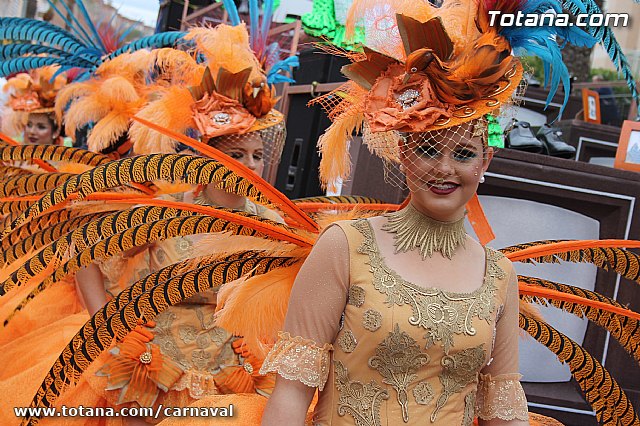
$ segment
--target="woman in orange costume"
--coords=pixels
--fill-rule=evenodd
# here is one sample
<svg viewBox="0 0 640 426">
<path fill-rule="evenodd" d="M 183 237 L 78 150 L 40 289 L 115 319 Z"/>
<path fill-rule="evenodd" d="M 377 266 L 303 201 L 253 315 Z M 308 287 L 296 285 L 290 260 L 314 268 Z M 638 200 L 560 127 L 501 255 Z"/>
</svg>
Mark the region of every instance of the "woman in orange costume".
<svg viewBox="0 0 640 426">
<path fill-rule="evenodd" d="M 57 92 L 68 82 L 64 74 L 57 75 L 55 79 L 52 78 L 59 69 L 56 65 L 33 70 L 29 73 L 21 73 L 9 79 L 3 87 L 4 92 L 9 92 L 9 101 L 6 109 L 7 113 L 2 121 L 2 131 L 13 137 L 21 137 L 25 145 L 34 144 L 62 144 L 61 126 L 54 114 L 54 104 Z"/>
<path fill-rule="evenodd" d="M 303 423 L 316 388 L 320 393 L 313 420 L 314 425 L 370 425 L 399 424 L 472 425 L 477 415 L 480 425 L 530 425 L 526 399 L 518 372 L 518 282 L 513 266 L 504 255 L 473 240 L 464 230 L 465 207 L 474 195 L 494 154 L 489 139 L 487 114 L 495 113 L 509 102 L 522 77 L 522 65 L 512 54 L 512 45 L 489 22 L 485 3 L 445 1 L 440 8 L 426 2 L 361 0 L 353 3 L 346 26 L 352 30 L 355 24 L 364 26 L 366 51 L 341 71 L 352 81 L 318 101 L 328 107 L 333 123 L 318 143 L 324 155 L 321 176 L 330 187 L 339 178 L 348 177 L 348 159 L 341 161 L 332 153 L 342 150 L 353 129 L 362 128 L 363 140 L 370 150 L 403 172 L 411 199 L 403 209 L 380 217 L 341 222 L 325 230 L 295 280 L 283 333 L 265 360 L 261 372 L 278 372 L 277 383 L 262 420 L 264 426 Z"/>
</svg>

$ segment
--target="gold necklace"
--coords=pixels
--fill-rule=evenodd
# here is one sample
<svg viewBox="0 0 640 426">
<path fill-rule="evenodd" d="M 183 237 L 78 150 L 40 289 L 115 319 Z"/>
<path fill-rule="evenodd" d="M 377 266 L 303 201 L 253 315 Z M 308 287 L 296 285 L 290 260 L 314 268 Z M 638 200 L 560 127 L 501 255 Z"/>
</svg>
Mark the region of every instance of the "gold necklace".
<svg viewBox="0 0 640 426">
<path fill-rule="evenodd" d="M 434 252 L 439 252 L 444 256 L 451 259 L 458 245 L 464 247 L 466 239 L 466 232 L 464 228 L 464 217 L 456 221 L 450 222 L 437 221 L 421 213 L 409 203 L 404 209 L 383 215 L 387 218 L 387 223 L 382 226 L 383 230 L 394 234 L 394 241 L 395 253 L 409 251 L 419 247 L 423 260 L 427 257 L 431 257 Z"/>
</svg>

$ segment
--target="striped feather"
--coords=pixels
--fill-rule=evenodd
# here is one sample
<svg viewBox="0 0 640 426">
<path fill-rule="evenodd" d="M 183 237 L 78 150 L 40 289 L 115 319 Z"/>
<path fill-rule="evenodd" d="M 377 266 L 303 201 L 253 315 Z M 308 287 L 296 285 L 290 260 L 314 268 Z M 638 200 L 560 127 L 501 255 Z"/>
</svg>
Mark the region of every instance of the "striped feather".
<svg viewBox="0 0 640 426">
<path fill-rule="evenodd" d="M 10 200 L 4 199 L 6 200 L 0 202 L 0 214 L 4 215 L 7 214 L 13 214 L 23 212 L 35 203 L 30 200 L 24 200 L 16 199 L 20 197 L 15 197 L 15 200 Z"/>
<path fill-rule="evenodd" d="M 533 242 L 521 249 L 513 250 L 512 246 L 502 252 L 513 261 L 522 261 L 544 263 L 558 263 L 562 261 L 591 263 L 600 268 L 607 270 L 613 269 L 623 277 L 640 283 L 640 255 L 618 247 L 640 247 L 640 242 L 620 240 L 596 240 L 592 241 L 545 241 Z M 524 251 L 529 254 L 523 255 Z"/>
<path fill-rule="evenodd" d="M 71 173 L 61 173 L 55 172 L 53 173 L 49 173 L 33 174 L 25 176 L 20 176 L 3 181 L 0 190 L 0 197 L 8 196 L 25 195 L 35 193 L 41 193 L 45 191 L 49 191 L 58 186 L 71 177 L 75 175 Z"/>
<path fill-rule="evenodd" d="M 535 302 L 546 306 L 550 304 L 558 308 L 582 318 L 586 317 L 591 321 L 604 328 L 619 342 L 624 349 L 640 362 L 640 321 L 637 319 L 588 306 L 580 303 L 575 303 L 538 296 L 524 295 L 521 290 L 520 298 L 528 302 Z M 533 277 L 519 276 L 519 282 L 529 285 L 538 286 L 601 303 L 627 310 L 624 306 L 612 299 L 595 292 L 569 285 Z"/>
<path fill-rule="evenodd" d="M 78 228 L 104 216 L 105 212 L 99 212 L 75 217 L 71 219 L 56 223 L 37 232 L 31 234 L 9 248 L 0 253 L 0 262 L 7 264 L 20 258 L 30 252 L 38 250 L 52 243 L 62 236 Z"/>
<path fill-rule="evenodd" d="M 0 62 L 0 77 L 6 77 L 15 73 L 23 72 L 46 66 L 59 65 L 65 67 L 72 67 L 76 66 L 87 67 L 93 65 L 89 62 L 78 58 L 73 59 L 69 58 L 50 57 L 30 56 L 8 59 Z"/>
<path fill-rule="evenodd" d="M 254 257 L 261 253 L 257 251 L 244 251 L 233 254 L 223 259 L 217 259 L 217 256 L 211 256 L 201 259 L 196 264 L 192 258 L 167 266 L 129 286 L 108 302 L 88 320 L 74 336 L 58 358 L 43 381 L 34 399 L 36 405 L 40 404 L 40 397 L 46 394 L 50 385 L 55 382 L 56 389 L 61 389 L 66 380 L 66 369 L 67 363 L 72 356 L 74 350 L 80 346 L 85 341 L 111 316 L 122 309 L 128 302 L 161 283 L 166 281 L 173 277 L 186 272 L 190 269 L 199 268 L 215 262 L 228 262 L 240 259 Z"/>
<path fill-rule="evenodd" d="M 45 54 L 50 55 L 54 55 L 61 58 L 68 58 L 72 55 L 68 53 L 53 47 L 27 43 L 17 43 L 15 44 L 9 44 L 0 46 L 0 60 L 7 60 L 17 58 L 26 55 L 40 55 Z"/>
<path fill-rule="evenodd" d="M 154 287 L 131 300 L 118 311 L 106 319 L 82 345 L 74 351 L 65 369 L 65 383 L 50 383 L 47 390 L 36 395 L 32 404 L 36 403 L 40 406 L 51 406 L 66 385 L 76 383 L 81 375 L 97 357 L 109 347 L 114 339 L 121 340 L 142 321 L 147 323 L 169 307 L 180 303 L 198 293 L 210 289 L 216 289 L 225 283 L 246 276 L 256 276 L 277 268 L 289 266 L 298 259 L 283 257 L 261 256 L 252 256 L 236 260 L 218 262 L 174 277 Z"/>
<path fill-rule="evenodd" d="M 640 420 L 623 390 L 609 373 L 598 361 L 579 345 L 546 323 L 519 314 L 519 325 L 534 338 L 553 352 L 562 363 L 568 364 L 572 374 L 580 387 L 587 401 L 595 411 L 598 422 L 603 425 L 630 426 L 640 424 Z"/>
<path fill-rule="evenodd" d="M 19 243 L 23 239 L 46 228 L 52 224 L 60 223 L 76 216 L 76 212 L 73 210 L 62 209 L 43 214 L 38 221 L 34 221 L 26 223 L 22 226 L 17 228 L 9 234 L 0 243 L 0 249 L 4 251 L 8 249 L 12 246 Z"/>
<path fill-rule="evenodd" d="M 0 27 L 5 28 L 9 28 L 26 29 L 30 28 L 39 27 L 52 30 L 53 31 L 64 31 L 60 28 L 46 21 L 40 20 L 36 20 L 28 18 L 14 17 L 2 17 L 0 20 Z M 74 40 L 79 44 L 83 43 L 74 36 L 74 35 L 67 33 L 68 38 Z"/>
<path fill-rule="evenodd" d="M 84 50 L 85 46 L 67 32 L 57 27 L 52 26 L 32 25 L 29 23 L 26 25 L 16 25 L 5 27 L 0 27 L 0 39 L 16 41 L 30 41 L 45 44 L 58 46 L 61 50 L 69 52 L 80 51 Z"/>
<path fill-rule="evenodd" d="M 0 177 L 3 179 L 19 176 L 29 175 L 33 173 L 32 171 L 28 170 L 18 167 L 7 165 L 0 165 Z"/>
<path fill-rule="evenodd" d="M 262 203 L 269 202 L 264 196 L 251 182 L 242 178 L 218 162 L 214 160 L 196 156 L 171 154 L 153 154 L 118 160 L 97 167 L 84 173 L 75 176 L 40 199 L 14 221 L 11 227 L 5 229 L 2 234 L 2 238 L 15 227 L 37 216 L 49 208 L 64 201 L 74 192 L 78 192 L 79 199 L 83 199 L 91 193 L 107 188 L 111 188 L 134 182 L 138 183 L 157 180 L 181 181 L 192 184 L 219 182 L 220 188 L 251 198 Z"/>
<path fill-rule="evenodd" d="M 188 217 L 177 217 L 148 222 L 136 226 L 132 226 L 123 231 L 107 237 L 90 246 L 81 241 L 75 243 L 87 247 L 81 250 L 77 249 L 73 251 L 79 253 L 60 265 L 59 253 L 61 249 L 73 248 L 71 238 L 67 238 L 59 245 L 52 244 L 36 255 L 20 268 L 12 273 L 0 286 L 0 295 L 30 280 L 37 280 L 38 284 L 20 303 L 4 322 L 5 327 L 17 312 L 21 310 L 34 298 L 50 285 L 61 280 L 68 275 L 95 261 L 107 258 L 135 247 L 140 247 L 157 241 L 161 241 L 178 236 L 184 236 L 196 234 L 223 232 L 230 232 L 236 235 L 252 236 L 264 238 L 269 238 L 268 234 L 258 231 L 250 226 L 240 225 L 236 223 L 213 217 L 197 215 Z M 272 221 L 246 213 L 236 213 L 247 218 L 277 226 L 284 226 Z M 58 267 L 44 278 L 41 272 Z"/>
<path fill-rule="evenodd" d="M 0 140 L 3 142 L 0 144 L 0 148 L 5 148 L 10 146 L 13 147 L 18 147 L 22 145 L 5 134 L 0 131 Z M 52 166 L 48 163 L 44 161 L 37 159 L 31 160 L 26 160 L 38 166 L 43 170 L 47 172 L 55 172 L 56 168 Z"/>
<path fill-rule="evenodd" d="M 0 147 L 0 160 L 5 161 L 24 161 L 34 159 L 82 164 L 90 166 L 97 166 L 107 163 L 112 160 L 104 155 L 91 152 L 83 149 L 54 145 L 19 145 L 21 146 Z"/>
<path fill-rule="evenodd" d="M 514 245 L 499 249 L 499 251 L 506 255 L 522 251 L 523 250 L 535 247 L 561 242 L 566 240 L 539 240 L 541 241 L 536 241 L 519 244 Z M 527 259 L 523 260 L 520 262 L 527 263 L 531 263 L 531 261 Z"/>
<path fill-rule="evenodd" d="M 132 119 L 164 135 L 179 141 L 207 156 L 216 159 L 229 168 L 252 182 L 258 190 L 265 194 L 272 204 L 276 204 L 282 212 L 289 216 L 292 220 L 297 222 L 299 226 L 309 231 L 314 232 L 318 232 L 318 225 L 307 215 L 298 208 L 283 194 L 251 170 L 241 163 L 218 150 L 206 144 L 141 118 L 135 115 Z"/>
<path fill-rule="evenodd" d="M 357 203 L 370 204 L 383 204 L 384 202 L 380 200 L 375 198 L 362 196 L 352 195 L 342 195 L 340 196 L 321 196 L 307 197 L 295 199 L 291 200 L 296 204 L 301 203 L 310 203 L 351 204 Z"/>
<path fill-rule="evenodd" d="M 29 281 L 47 267 L 53 263 L 56 269 L 60 263 L 60 256 L 74 254 L 70 251 L 77 253 L 107 238 L 144 223 L 151 223 L 162 219 L 193 215 L 193 212 L 159 207 L 144 206 L 110 214 L 85 224 L 61 237 L 31 258 L 0 285 L 0 295 Z"/>
<path fill-rule="evenodd" d="M 154 49 L 168 47 L 174 47 L 177 43 L 181 42 L 186 33 L 177 31 L 169 31 L 149 36 L 143 37 L 124 46 L 113 52 L 99 62 L 101 64 L 114 58 L 124 53 L 132 53 L 141 49 Z"/>
</svg>

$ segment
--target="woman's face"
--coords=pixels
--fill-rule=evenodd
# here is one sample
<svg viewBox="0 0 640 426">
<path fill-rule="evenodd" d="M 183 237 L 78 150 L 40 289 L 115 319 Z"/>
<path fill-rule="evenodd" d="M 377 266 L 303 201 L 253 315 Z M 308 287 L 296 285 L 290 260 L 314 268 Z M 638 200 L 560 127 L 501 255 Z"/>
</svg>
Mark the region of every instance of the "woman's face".
<svg viewBox="0 0 640 426">
<path fill-rule="evenodd" d="M 55 130 L 53 124 L 47 114 L 41 113 L 30 113 L 26 127 L 24 131 L 24 143 L 29 145 L 50 144 L 54 144 L 59 134 L 58 130 Z"/>
<path fill-rule="evenodd" d="M 473 124 L 467 123 L 462 125 L 436 132 L 408 134 L 402 147 L 401 158 L 411 196 L 411 202 L 417 209 L 432 218 L 441 221 L 453 221 L 463 217 L 466 203 L 470 200 L 476 191 L 481 177 L 487 169 L 493 154 L 492 148 L 484 148 L 480 136 L 473 136 Z"/>
<path fill-rule="evenodd" d="M 255 132 L 243 135 L 224 136 L 217 138 L 213 146 L 241 163 L 261 177 L 264 169 L 264 163 L 263 152 L 264 148 L 262 139 L 259 134 Z"/>
</svg>

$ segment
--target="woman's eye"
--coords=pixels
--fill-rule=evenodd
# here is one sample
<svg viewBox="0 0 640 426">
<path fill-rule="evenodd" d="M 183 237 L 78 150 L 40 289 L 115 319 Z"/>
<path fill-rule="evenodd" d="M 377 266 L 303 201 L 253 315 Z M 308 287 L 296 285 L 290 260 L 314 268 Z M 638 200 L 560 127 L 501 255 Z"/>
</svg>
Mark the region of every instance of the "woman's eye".
<svg viewBox="0 0 640 426">
<path fill-rule="evenodd" d="M 238 152 L 232 152 L 227 154 L 234 159 L 238 160 L 242 158 L 243 156 L 243 154 Z"/>
<path fill-rule="evenodd" d="M 254 156 L 253 154 L 254 161 L 262 161 L 263 159 L 263 155 L 261 154 L 255 154 Z"/>
<path fill-rule="evenodd" d="M 432 158 L 434 158 L 440 155 L 440 151 L 434 146 L 430 145 L 423 145 L 417 147 L 416 150 L 418 154 Z"/>
<path fill-rule="evenodd" d="M 477 155 L 473 150 L 467 149 L 459 149 L 454 152 L 454 159 L 463 161 L 472 159 L 478 156 Z"/>
</svg>

